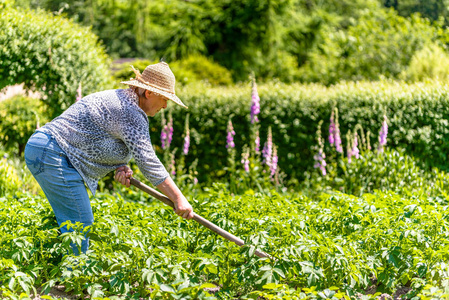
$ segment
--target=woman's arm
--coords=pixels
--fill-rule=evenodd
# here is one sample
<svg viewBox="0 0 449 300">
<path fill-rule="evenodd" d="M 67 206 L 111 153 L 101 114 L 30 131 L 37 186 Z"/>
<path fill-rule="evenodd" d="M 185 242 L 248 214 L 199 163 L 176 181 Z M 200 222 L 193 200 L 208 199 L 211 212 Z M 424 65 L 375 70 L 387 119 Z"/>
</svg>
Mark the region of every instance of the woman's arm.
<svg viewBox="0 0 449 300">
<path fill-rule="evenodd" d="M 193 208 L 171 178 L 167 177 L 162 183 L 156 187 L 171 200 L 174 204 L 175 208 L 174 210 L 176 214 L 186 219 L 190 219 L 193 218 Z M 115 180 L 128 187 L 130 187 L 130 179 L 133 173 L 131 169 L 127 166 L 123 166 L 116 169 Z"/>
<path fill-rule="evenodd" d="M 161 184 L 156 187 L 164 194 L 174 203 L 175 207 L 174 211 L 178 215 L 186 219 L 190 219 L 193 218 L 193 208 L 182 193 L 174 182 L 169 176 Z"/>
</svg>

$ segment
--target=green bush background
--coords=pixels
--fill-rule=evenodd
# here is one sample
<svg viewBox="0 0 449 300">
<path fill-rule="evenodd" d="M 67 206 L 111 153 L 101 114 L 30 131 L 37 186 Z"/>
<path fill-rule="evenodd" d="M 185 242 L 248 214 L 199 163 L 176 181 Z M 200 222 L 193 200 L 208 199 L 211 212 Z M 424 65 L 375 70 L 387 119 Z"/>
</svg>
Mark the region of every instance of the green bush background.
<svg viewBox="0 0 449 300">
<path fill-rule="evenodd" d="M 278 147 L 280 168 L 289 175 L 291 179 L 304 179 L 304 172 L 312 169 L 317 126 L 319 121 L 323 120 L 322 134 L 326 142 L 325 150 L 328 156 L 332 153 L 327 141 L 329 120 L 332 107 L 336 106 L 340 113 L 339 120 L 344 149 L 346 149 L 345 136 L 348 129 L 353 130 L 357 124 L 362 125 L 365 131 L 370 131 L 371 143 L 375 148 L 384 113 L 388 118 L 388 147 L 403 147 L 408 154 L 418 158 L 427 167 L 433 166 L 444 170 L 448 170 L 449 132 L 448 126 L 449 114 L 449 87 L 446 83 L 436 82 L 410 84 L 393 82 L 361 83 L 343 83 L 327 88 L 321 85 L 309 85 L 273 83 L 259 85 L 258 89 L 261 100 L 261 109 L 260 120 L 262 145 L 266 140 L 267 129 L 271 125 L 273 133 L 273 141 Z M 185 116 L 190 113 L 190 127 L 192 136 L 191 151 L 187 157 L 187 164 L 197 157 L 201 160 L 198 166 L 201 179 L 206 180 L 214 179 L 223 175 L 223 167 L 227 165 L 226 126 L 230 115 L 236 132 L 234 139 L 239 153 L 244 144 L 249 144 L 251 93 L 250 83 L 228 88 L 213 88 L 201 85 L 183 87 L 179 92 L 179 96 L 189 107 L 188 112 L 171 104 L 174 121 L 174 137 L 171 149 L 176 148 L 178 157 L 182 148 Z M 160 145 L 160 115 L 150 119 L 150 128 L 153 144 Z"/>
<path fill-rule="evenodd" d="M 36 129 L 38 125 L 43 125 L 48 121 L 45 116 L 43 103 L 39 99 L 35 99 L 22 96 L 16 96 L 0 102 L 0 139 L 6 151 L 22 156 L 26 144 L 29 138 Z"/>
<path fill-rule="evenodd" d="M 102 46 L 98 43 L 98 39 L 87 27 L 82 27 L 67 19 L 41 11 L 18 10 L 11 8 L 2 8 L 0 14 L 0 73 L 0 89 L 6 86 L 20 83 L 24 83 L 26 89 L 37 91 L 43 95 L 42 99 L 47 105 L 47 114 L 51 117 L 57 116 L 76 100 L 76 92 L 80 82 L 83 87 L 84 93 L 94 92 L 108 87 L 110 82 L 110 61 Z"/>
</svg>

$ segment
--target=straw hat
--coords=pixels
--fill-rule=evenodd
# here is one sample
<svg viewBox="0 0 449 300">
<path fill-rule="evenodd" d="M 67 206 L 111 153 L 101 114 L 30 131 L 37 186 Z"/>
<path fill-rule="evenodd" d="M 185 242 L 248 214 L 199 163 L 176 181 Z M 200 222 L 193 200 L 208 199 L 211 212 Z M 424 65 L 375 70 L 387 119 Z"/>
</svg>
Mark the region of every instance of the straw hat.
<svg viewBox="0 0 449 300">
<path fill-rule="evenodd" d="M 131 81 L 120 82 L 131 86 L 140 87 L 156 93 L 161 95 L 173 101 L 184 108 L 188 108 L 175 94 L 175 76 L 166 62 L 161 62 L 156 64 L 150 65 L 146 67 L 142 74 L 132 66 L 131 67 L 135 74 L 136 74 L 136 78 L 131 78 Z"/>
</svg>

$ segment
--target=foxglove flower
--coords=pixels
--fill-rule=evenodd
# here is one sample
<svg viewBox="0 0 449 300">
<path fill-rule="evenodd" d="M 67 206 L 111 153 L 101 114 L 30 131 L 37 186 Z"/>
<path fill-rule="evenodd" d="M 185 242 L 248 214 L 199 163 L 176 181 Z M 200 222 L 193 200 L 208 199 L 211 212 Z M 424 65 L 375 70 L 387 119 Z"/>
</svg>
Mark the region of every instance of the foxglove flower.
<svg viewBox="0 0 449 300">
<path fill-rule="evenodd" d="M 164 114 L 162 111 L 161 118 L 161 127 L 162 127 L 160 139 L 161 139 L 161 143 L 162 149 L 165 149 L 166 147 L 167 134 L 166 129 L 166 120 L 164 116 Z"/>
<path fill-rule="evenodd" d="M 162 126 L 161 139 L 162 149 L 164 149 L 169 148 L 173 137 L 173 119 L 170 113 L 168 124 L 166 121 L 163 115 L 162 116 Z"/>
<path fill-rule="evenodd" d="M 326 167 L 327 164 L 325 160 L 325 154 L 322 148 L 321 148 L 317 151 L 319 152 L 315 155 L 314 156 L 315 163 L 314 168 L 319 168 L 321 171 L 323 176 L 325 176 L 327 174 Z"/>
<path fill-rule="evenodd" d="M 383 152 L 383 146 L 385 146 L 387 142 L 388 127 L 386 114 L 385 116 L 384 114 L 384 119 L 382 123 L 381 129 L 379 135 L 379 146 L 378 150 L 379 152 Z"/>
<path fill-rule="evenodd" d="M 252 97 L 251 114 L 251 124 L 257 123 L 259 121 L 258 119 L 258 115 L 260 112 L 260 100 L 257 89 L 257 85 L 255 81 L 255 78 L 253 78 L 252 92 L 251 99 Z"/>
<path fill-rule="evenodd" d="M 269 127 L 268 132 L 267 140 L 262 151 L 262 154 L 264 159 L 264 163 L 269 166 L 271 165 L 272 151 L 273 147 L 272 140 L 272 134 L 271 127 Z"/>
<path fill-rule="evenodd" d="M 190 136 L 188 132 L 184 139 L 184 144 L 183 151 L 184 155 L 187 155 L 189 150 L 190 140 Z"/>
<path fill-rule="evenodd" d="M 173 152 L 171 153 L 170 154 L 170 163 L 169 168 L 170 172 L 173 176 L 176 175 L 175 158 L 175 153 Z"/>
<path fill-rule="evenodd" d="M 77 90 L 77 94 L 76 101 L 77 102 L 82 99 L 82 86 L 80 81 L 79 86 Z"/>
<path fill-rule="evenodd" d="M 344 152 L 343 151 L 342 144 L 341 140 L 339 127 L 337 123 L 337 125 L 335 131 L 335 143 L 336 151 L 340 153 Z"/>
<path fill-rule="evenodd" d="M 351 163 L 352 161 L 352 155 L 353 157 L 352 149 L 353 151 L 352 142 L 351 133 L 349 130 L 346 136 L 347 138 L 347 153 L 348 163 Z"/>
<path fill-rule="evenodd" d="M 353 156 L 357 159 L 359 159 L 359 155 L 358 142 L 358 136 L 356 131 L 354 135 L 352 150 L 351 151 L 352 156 Z"/>
<path fill-rule="evenodd" d="M 242 153 L 242 158 L 241 163 L 243 164 L 245 172 L 249 172 L 250 171 L 249 164 L 250 164 L 249 157 L 250 156 L 249 149 L 245 149 L 247 150 Z"/>
<path fill-rule="evenodd" d="M 334 134 L 335 136 L 335 128 L 334 115 L 334 111 L 332 111 L 330 119 L 329 132 L 329 143 L 332 145 L 334 145 L 335 139 Z"/>
<path fill-rule="evenodd" d="M 187 115 L 185 126 L 185 130 L 186 132 L 184 140 L 184 144 L 183 151 L 184 155 L 187 155 L 189 150 L 190 142 L 190 138 L 189 121 L 189 115 Z"/>
<path fill-rule="evenodd" d="M 335 146 L 336 150 L 338 153 L 342 153 L 343 151 L 342 145 L 338 120 L 338 109 L 334 108 L 331 115 L 331 123 L 329 129 L 329 140 L 330 144 Z"/>
<path fill-rule="evenodd" d="M 260 151 L 260 139 L 259 132 L 258 129 L 256 133 L 255 144 L 255 150 L 258 155 Z"/>
<path fill-rule="evenodd" d="M 172 143 L 173 133 L 173 129 L 174 131 L 173 124 L 173 119 L 171 113 L 169 116 L 169 121 L 167 125 L 167 147 L 170 147 L 171 141 Z"/>
<path fill-rule="evenodd" d="M 226 148 L 235 148 L 235 146 L 233 136 L 235 136 L 235 132 L 233 128 L 232 122 L 233 121 L 229 120 L 227 130 L 227 141 Z"/>
<path fill-rule="evenodd" d="M 270 176 L 273 180 L 278 166 L 278 162 L 277 147 L 275 146 L 273 146 L 273 151 L 270 168 L 271 174 L 270 172 Z"/>
</svg>

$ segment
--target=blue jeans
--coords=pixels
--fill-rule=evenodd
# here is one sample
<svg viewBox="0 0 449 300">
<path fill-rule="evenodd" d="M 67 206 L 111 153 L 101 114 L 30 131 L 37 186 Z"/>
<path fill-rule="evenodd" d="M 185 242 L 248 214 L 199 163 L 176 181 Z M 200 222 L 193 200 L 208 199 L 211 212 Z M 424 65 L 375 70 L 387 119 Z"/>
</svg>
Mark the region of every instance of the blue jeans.
<svg viewBox="0 0 449 300">
<path fill-rule="evenodd" d="M 92 225 L 94 220 L 89 197 L 83 180 L 77 170 L 73 167 L 68 159 L 66 154 L 59 146 L 54 137 L 46 133 L 36 131 L 30 138 L 27 143 L 25 150 L 25 159 L 27 166 L 38 183 L 44 192 L 54 212 L 59 225 L 69 220 L 73 223 L 78 222 L 82 222 L 84 227 Z M 85 240 L 82 241 L 81 250 L 84 253 L 88 250 L 89 239 L 85 236 Z M 72 243 L 71 246 L 75 255 L 80 255 L 77 246 Z M 62 233 L 69 232 L 65 225 L 61 229 Z"/>
</svg>

